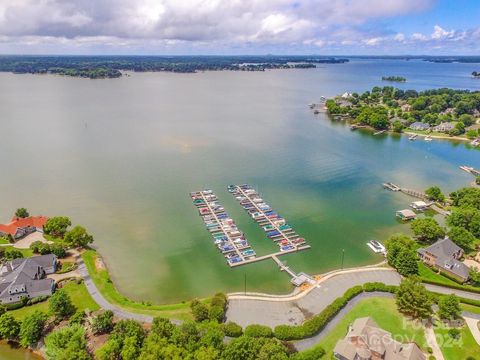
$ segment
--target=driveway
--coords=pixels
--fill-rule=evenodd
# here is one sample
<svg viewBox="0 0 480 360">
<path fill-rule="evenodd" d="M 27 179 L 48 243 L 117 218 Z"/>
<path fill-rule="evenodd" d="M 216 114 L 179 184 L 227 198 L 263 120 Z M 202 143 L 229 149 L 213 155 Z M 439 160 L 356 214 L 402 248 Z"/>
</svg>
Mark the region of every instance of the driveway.
<svg viewBox="0 0 480 360">
<path fill-rule="evenodd" d="M 268 298 L 262 299 L 230 299 L 226 315 L 227 321 L 233 321 L 243 327 L 252 324 L 260 324 L 272 327 L 283 324 L 296 325 L 300 324 L 305 320 L 320 312 L 335 299 L 341 296 L 351 287 L 369 282 L 380 282 L 390 285 L 399 285 L 401 278 L 397 273 L 388 269 L 381 269 L 371 270 L 365 269 L 352 272 L 338 274 L 327 279 L 303 297 L 293 300 L 284 300 L 280 299 L 270 300 Z"/>
<path fill-rule="evenodd" d="M 40 241 L 44 243 L 53 243 L 50 241 L 48 241 L 44 238 L 43 233 L 37 231 L 35 232 L 30 234 L 19 240 L 13 244 L 14 249 L 15 248 L 22 249 L 28 249 L 32 243 L 36 241 Z"/>
</svg>

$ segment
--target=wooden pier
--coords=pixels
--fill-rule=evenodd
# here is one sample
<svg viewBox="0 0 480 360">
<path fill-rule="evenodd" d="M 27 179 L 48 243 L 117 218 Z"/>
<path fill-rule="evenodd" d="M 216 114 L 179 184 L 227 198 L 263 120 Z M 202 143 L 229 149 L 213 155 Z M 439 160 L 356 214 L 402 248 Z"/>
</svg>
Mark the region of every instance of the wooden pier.
<svg viewBox="0 0 480 360">
<path fill-rule="evenodd" d="M 309 249 L 312 247 L 309 245 L 304 245 L 297 248 L 291 250 L 283 251 L 278 252 L 256 257 L 251 259 L 247 259 L 242 262 L 236 263 L 231 265 L 231 267 L 236 267 L 270 259 L 274 260 L 281 269 L 282 271 L 285 270 L 285 266 L 282 262 L 283 266 L 280 266 L 281 261 L 277 258 L 283 255 L 290 254 Z M 297 276 L 294 272 L 289 269 L 288 273 L 292 276 Z"/>
<path fill-rule="evenodd" d="M 477 170 L 472 167 L 464 166 L 460 166 L 459 168 L 464 171 L 471 174 L 472 175 L 478 177 L 476 176 L 480 176 L 480 170 Z"/>
</svg>

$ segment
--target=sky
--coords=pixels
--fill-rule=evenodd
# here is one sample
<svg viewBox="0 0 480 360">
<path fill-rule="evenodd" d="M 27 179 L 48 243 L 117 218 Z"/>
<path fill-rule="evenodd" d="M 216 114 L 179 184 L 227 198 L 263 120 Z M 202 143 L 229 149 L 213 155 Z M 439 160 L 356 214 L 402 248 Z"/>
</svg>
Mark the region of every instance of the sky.
<svg viewBox="0 0 480 360">
<path fill-rule="evenodd" d="M 480 0 L 0 0 L 0 54 L 89 54 L 108 55 L 112 54 L 163 55 L 279 54 L 356 55 L 480 55 Z"/>
</svg>

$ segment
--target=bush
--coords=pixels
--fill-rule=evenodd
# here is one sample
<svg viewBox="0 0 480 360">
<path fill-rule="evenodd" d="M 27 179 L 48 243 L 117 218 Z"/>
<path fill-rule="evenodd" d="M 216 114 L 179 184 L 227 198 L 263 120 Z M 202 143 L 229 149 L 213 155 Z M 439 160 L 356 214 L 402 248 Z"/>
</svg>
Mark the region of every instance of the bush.
<svg viewBox="0 0 480 360">
<path fill-rule="evenodd" d="M 208 312 L 208 316 L 210 320 L 219 322 L 219 323 L 223 322 L 225 313 L 225 311 L 223 307 L 216 305 L 215 306 L 211 306 Z"/>
<path fill-rule="evenodd" d="M 209 310 L 208 306 L 203 303 L 199 302 L 196 298 L 191 302 L 190 306 L 192 313 L 193 316 L 196 322 L 201 322 L 208 319 L 209 317 Z"/>
<path fill-rule="evenodd" d="M 363 286 L 363 290 L 366 292 L 376 292 L 374 291 L 384 292 L 395 293 L 397 288 L 397 286 L 393 285 L 387 285 L 383 283 L 379 282 L 372 282 L 370 283 L 365 283 Z"/>
<path fill-rule="evenodd" d="M 78 311 L 70 318 L 69 323 L 70 325 L 79 324 L 77 325 L 82 325 L 85 319 L 86 315 L 84 311 Z"/>
<path fill-rule="evenodd" d="M 456 328 L 452 328 L 448 330 L 448 334 L 450 337 L 451 338 L 455 340 L 460 338 L 460 330 Z"/>
<path fill-rule="evenodd" d="M 94 334 L 99 334 L 106 333 L 110 332 L 113 328 L 113 312 L 110 310 L 106 310 L 106 311 L 99 315 L 94 318 L 92 322 L 92 330 Z"/>
<path fill-rule="evenodd" d="M 273 333 L 271 328 L 267 326 L 261 325 L 253 324 L 246 327 L 244 333 L 245 336 L 260 338 L 268 338 L 273 336 Z"/>
<path fill-rule="evenodd" d="M 225 333 L 226 336 L 233 337 L 238 337 L 242 335 L 243 331 L 242 327 L 234 322 L 228 322 L 225 324 L 223 324 L 223 329 Z"/>
<path fill-rule="evenodd" d="M 326 351 L 321 347 L 317 345 L 309 349 L 295 354 L 292 358 L 294 360 L 318 360 L 324 357 L 326 353 Z"/>
</svg>

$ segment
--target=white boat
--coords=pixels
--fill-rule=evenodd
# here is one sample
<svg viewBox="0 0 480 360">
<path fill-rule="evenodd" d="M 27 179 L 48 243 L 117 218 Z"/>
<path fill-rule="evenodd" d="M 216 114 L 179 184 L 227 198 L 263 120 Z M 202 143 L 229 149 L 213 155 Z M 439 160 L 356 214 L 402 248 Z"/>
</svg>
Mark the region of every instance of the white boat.
<svg viewBox="0 0 480 360">
<path fill-rule="evenodd" d="M 379 253 L 386 254 L 386 248 L 382 244 L 375 240 L 372 240 L 367 243 L 367 244 L 375 253 Z"/>
<path fill-rule="evenodd" d="M 417 134 L 413 134 L 409 136 L 408 139 L 412 141 L 416 139 L 418 136 Z"/>
<path fill-rule="evenodd" d="M 480 144 L 480 139 L 475 139 L 471 141 L 470 144 L 470 145 L 475 146 L 479 146 Z"/>
<path fill-rule="evenodd" d="M 424 139 L 424 140 L 429 142 L 433 140 L 431 136 L 429 135 L 427 135 Z"/>
</svg>

